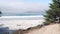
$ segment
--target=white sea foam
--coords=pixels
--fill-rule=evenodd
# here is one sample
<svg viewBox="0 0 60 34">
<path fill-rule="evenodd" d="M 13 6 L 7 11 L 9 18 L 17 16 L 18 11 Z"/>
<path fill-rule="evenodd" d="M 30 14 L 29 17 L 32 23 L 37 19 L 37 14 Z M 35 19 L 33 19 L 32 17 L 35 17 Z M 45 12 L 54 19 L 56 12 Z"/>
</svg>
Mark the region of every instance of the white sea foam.
<svg viewBox="0 0 60 34">
<path fill-rule="evenodd" d="M 15 30 L 22 29 L 26 29 L 30 27 L 36 26 L 40 24 L 40 25 L 43 24 L 44 18 L 43 20 L 43 16 L 4 16 L 0 17 L 0 25 L 1 23 L 2 27 L 9 27 L 10 30 Z M 22 21 L 22 19 L 23 19 L 23 20 Z M 2 25 L 2 24 L 3 24 L 4 25 Z"/>
<path fill-rule="evenodd" d="M 28 18 L 39 17 L 44 17 L 41 15 L 39 16 L 4 16 L 0 17 L 1 18 Z"/>
</svg>

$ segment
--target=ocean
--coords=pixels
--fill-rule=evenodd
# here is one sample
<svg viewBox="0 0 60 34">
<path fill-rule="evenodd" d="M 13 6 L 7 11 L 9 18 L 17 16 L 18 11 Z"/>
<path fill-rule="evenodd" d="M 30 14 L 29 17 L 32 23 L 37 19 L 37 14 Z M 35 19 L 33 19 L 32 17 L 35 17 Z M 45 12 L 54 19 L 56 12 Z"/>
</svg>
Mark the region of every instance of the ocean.
<svg viewBox="0 0 60 34">
<path fill-rule="evenodd" d="M 8 30 L 7 31 L 9 30 L 9 32 L 10 32 L 21 29 L 26 29 L 30 27 L 32 27 L 43 24 L 44 20 L 44 18 L 41 14 L 40 16 L 4 16 L 0 17 L 0 28 L 3 28 L 4 31 L 4 27 L 6 30 L 6 26 Z M 10 29 L 8 29 L 8 28 L 9 28 Z"/>
<path fill-rule="evenodd" d="M 10 30 L 15 30 L 15 29 L 25 29 L 29 27 L 35 26 L 39 24 L 42 24 L 44 20 L 44 17 L 42 15 L 41 16 L 2 16 L 2 17 L 0 17 L 0 25 L 2 25 L 1 27 L 9 27 Z M 18 26 L 18 25 L 20 25 Z M 3 24 L 3 25 L 2 24 Z"/>
</svg>

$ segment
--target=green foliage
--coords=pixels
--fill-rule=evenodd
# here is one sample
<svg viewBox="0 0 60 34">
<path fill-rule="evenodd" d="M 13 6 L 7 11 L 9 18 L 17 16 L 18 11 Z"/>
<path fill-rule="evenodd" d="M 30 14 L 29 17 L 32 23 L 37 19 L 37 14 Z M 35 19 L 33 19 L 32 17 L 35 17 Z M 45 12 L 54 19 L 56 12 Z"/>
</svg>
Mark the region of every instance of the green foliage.
<svg viewBox="0 0 60 34">
<path fill-rule="evenodd" d="M 45 19 L 45 23 L 52 23 L 57 21 L 57 18 L 59 18 L 58 21 L 59 19 L 59 23 L 60 21 L 60 4 L 59 0 L 58 1 L 56 0 L 52 0 L 53 2 L 54 3 L 50 4 L 49 8 L 50 6 L 50 9 L 46 11 L 46 15 L 44 15 Z"/>
</svg>

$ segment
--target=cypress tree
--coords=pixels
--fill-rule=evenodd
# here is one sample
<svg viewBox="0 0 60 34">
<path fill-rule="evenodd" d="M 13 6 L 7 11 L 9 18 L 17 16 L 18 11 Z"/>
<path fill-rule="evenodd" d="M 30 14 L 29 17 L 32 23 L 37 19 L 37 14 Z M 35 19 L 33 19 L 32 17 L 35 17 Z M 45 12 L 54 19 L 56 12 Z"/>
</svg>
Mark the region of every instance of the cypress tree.
<svg viewBox="0 0 60 34">
<path fill-rule="evenodd" d="M 49 24 L 50 23 L 56 23 L 56 22 L 60 23 L 60 0 L 51 0 L 54 2 L 52 3 L 51 3 L 49 7 L 50 7 L 50 9 L 46 11 L 46 15 L 44 15 L 45 19 L 45 23 Z"/>
</svg>

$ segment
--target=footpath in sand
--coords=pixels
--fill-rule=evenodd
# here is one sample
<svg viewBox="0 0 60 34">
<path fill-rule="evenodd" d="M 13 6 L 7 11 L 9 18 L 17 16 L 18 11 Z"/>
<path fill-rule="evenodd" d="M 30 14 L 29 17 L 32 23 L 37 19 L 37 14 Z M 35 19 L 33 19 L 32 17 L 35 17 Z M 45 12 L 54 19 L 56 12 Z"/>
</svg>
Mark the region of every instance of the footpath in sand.
<svg viewBox="0 0 60 34">
<path fill-rule="evenodd" d="M 46 26 L 45 26 L 39 29 L 35 29 L 30 31 L 27 33 L 25 34 L 60 34 L 60 29 L 58 28 L 60 28 L 59 24 L 54 24 Z"/>
</svg>

